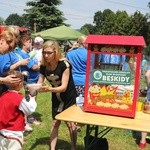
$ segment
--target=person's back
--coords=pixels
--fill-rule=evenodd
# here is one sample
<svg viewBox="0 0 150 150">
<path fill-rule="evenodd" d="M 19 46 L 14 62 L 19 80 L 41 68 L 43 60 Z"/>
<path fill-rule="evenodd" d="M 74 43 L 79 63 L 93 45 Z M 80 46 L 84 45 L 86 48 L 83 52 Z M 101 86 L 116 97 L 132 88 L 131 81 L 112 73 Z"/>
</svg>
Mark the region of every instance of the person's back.
<svg viewBox="0 0 150 150">
<path fill-rule="evenodd" d="M 87 46 L 85 42 L 85 41 L 87 37 L 85 36 L 80 36 L 73 46 L 73 48 L 69 51 L 68 52 L 66 55 L 66 57 L 70 62 L 72 66 L 72 73 L 75 86 L 78 96 L 80 95 L 84 96 L 84 92 L 86 76 L 87 57 Z"/>
<path fill-rule="evenodd" d="M 72 71 L 74 81 L 75 85 L 83 85 L 85 84 L 86 68 L 87 55 L 87 51 L 84 47 L 80 47 L 69 51 L 66 56 L 66 57 L 71 63 L 73 68 Z"/>
</svg>

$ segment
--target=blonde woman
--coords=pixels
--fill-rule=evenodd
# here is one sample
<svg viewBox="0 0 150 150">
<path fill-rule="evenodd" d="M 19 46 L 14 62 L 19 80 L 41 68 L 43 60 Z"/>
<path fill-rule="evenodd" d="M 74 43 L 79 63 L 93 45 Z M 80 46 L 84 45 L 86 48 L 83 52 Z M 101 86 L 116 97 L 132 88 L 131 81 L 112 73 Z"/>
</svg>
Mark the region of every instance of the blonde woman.
<svg viewBox="0 0 150 150">
<path fill-rule="evenodd" d="M 46 78 L 51 85 L 52 86 L 47 86 L 47 87 L 40 90 L 41 92 L 42 90 L 52 92 L 52 119 L 53 117 L 52 123 L 50 140 L 50 144 L 51 150 L 55 150 L 56 145 L 58 136 L 58 130 L 61 122 L 60 121 L 55 119 L 55 116 L 72 105 L 75 104 L 77 95 L 72 76 L 71 70 L 71 66 L 68 61 L 64 58 L 61 52 L 59 45 L 56 41 L 48 41 L 44 43 L 43 47 L 42 56 L 42 60 L 40 70 L 40 76 L 38 82 L 39 83 L 43 83 L 45 79 Z M 77 136 L 76 127 L 74 123 L 72 122 L 67 122 L 67 126 L 69 130 L 71 141 L 71 150 L 76 150 L 76 144 Z"/>
<path fill-rule="evenodd" d="M 0 54 L 3 55 L 9 52 L 15 48 L 17 44 L 18 41 L 13 33 L 14 32 L 12 32 L 5 30 L 0 34 Z"/>
<path fill-rule="evenodd" d="M 13 33 L 16 39 L 15 38 L 16 42 L 16 46 L 18 44 L 19 40 L 20 33 L 19 28 L 19 27 L 14 25 L 10 25 L 6 27 L 5 30 L 5 31 L 9 31 L 9 32 Z"/>
<path fill-rule="evenodd" d="M 18 42 L 17 35 L 16 37 L 16 33 L 17 31 L 19 35 L 19 31 L 13 29 L 13 27 L 10 27 L 8 28 L 3 31 L 2 32 L 0 35 L 0 57 L 5 54 L 13 50 L 16 46 Z M 9 75 L 5 77 L 0 76 L 0 94 L 7 89 L 3 84 L 9 85 L 13 84 L 17 82 L 20 82 L 20 79 L 14 77 L 16 76 L 13 75 Z"/>
</svg>

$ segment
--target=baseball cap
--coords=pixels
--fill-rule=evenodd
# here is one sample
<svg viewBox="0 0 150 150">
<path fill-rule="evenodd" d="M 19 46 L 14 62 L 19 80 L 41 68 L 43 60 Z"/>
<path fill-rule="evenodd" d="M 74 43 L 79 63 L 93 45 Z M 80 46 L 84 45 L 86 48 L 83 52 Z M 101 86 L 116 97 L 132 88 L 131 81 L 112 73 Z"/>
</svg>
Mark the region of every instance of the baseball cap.
<svg viewBox="0 0 150 150">
<path fill-rule="evenodd" d="M 40 37 L 36 37 L 34 40 L 34 43 L 38 43 L 43 44 L 44 40 Z"/>
</svg>

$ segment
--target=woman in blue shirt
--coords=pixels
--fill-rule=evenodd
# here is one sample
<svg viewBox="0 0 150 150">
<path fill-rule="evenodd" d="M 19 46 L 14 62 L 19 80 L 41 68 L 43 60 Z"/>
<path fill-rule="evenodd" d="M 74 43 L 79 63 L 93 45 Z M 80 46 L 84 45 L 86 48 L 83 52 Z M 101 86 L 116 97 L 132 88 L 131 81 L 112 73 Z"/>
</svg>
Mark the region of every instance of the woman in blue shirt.
<svg viewBox="0 0 150 150">
<path fill-rule="evenodd" d="M 70 62 L 72 66 L 72 72 L 73 78 L 77 92 L 78 96 L 81 94 L 84 98 L 84 88 L 86 76 L 87 57 L 87 52 L 86 45 L 84 43 L 86 39 L 86 36 L 83 36 L 79 37 L 79 38 L 77 42 L 78 46 L 77 44 L 76 47 L 71 49 L 71 50 L 67 52 L 66 57 Z"/>
</svg>

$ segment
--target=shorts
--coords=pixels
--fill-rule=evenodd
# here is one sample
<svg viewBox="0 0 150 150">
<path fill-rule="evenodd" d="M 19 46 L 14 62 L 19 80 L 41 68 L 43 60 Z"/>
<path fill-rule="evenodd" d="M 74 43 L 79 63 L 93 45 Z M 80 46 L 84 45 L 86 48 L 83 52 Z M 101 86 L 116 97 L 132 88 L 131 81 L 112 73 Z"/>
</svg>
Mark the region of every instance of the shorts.
<svg viewBox="0 0 150 150">
<path fill-rule="evenodd" d="M 17 138 L 5 138 L 5 137 L 0 135 L 0 149 L 16 150 L 22 150 L 22 143 L 18 140 L 15 139 Z"/>
</svg>

